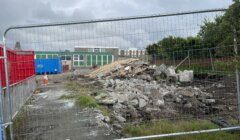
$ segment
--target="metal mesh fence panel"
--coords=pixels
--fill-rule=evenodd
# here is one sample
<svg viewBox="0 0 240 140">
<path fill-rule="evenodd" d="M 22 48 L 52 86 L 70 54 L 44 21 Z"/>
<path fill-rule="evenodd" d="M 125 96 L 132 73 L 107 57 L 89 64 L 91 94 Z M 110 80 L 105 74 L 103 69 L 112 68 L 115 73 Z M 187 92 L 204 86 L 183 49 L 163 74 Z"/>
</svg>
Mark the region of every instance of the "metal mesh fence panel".
<svg viewBox="0 0 240 140">
<path fill-rule="evenodd" d="M 234 127 L 238 125 L 238 108 L 235 71 L 237 58 L 234 53 L 233 44 L 219 44 L 214 40 L 210 43 L 201 41 L 201 35 L 203 27 L 207 22 L 212 22 L 225 13 L 224 9 L 210 10 L 136 17 L 73 22 L 47 24 L 11 27 L 5 33 L 5 46 L 12 49 L 17 48 L 26 51 L 34 51 L 35 67 L 36 74 L 48 74 L 49 84 L 43 86 L 42 75 L 37 76 L 38 85 L 37 94 L 32 95 L 25 105 L 21 106 L 15 103 L 19 97 L 11 93 L 12 104 L 18 107 L 17 114 L 13 119 L 14 139 L 112 139 L 116 138 L 182 132 L 214 129 Z M 143 61 L 123 65 L 117 64 L 106 73 L 100 72 L 93 78 L 86 77 L 90 72 L 129 58 L 136 58 Z M 179 137 L 183 139 L 187 138 L 192 139 L 216 138 L 220 136 L 235 138 L 240 135 L 233 135 L 226 132 L 217 132 L 213 134 L 190 135 Z M 189 82 L 181 82 L 181 74 L 184 70 L 193 71 L 193 79 Z M 125 73 L 131 68 L 136 72 L 129 76 Z M 48 71 L 36 71 L 48 65 Z M 14 71 L 10 76 L 17 75 L 19 71 Z M 43 61 L 41 65 L 35 62 L 39 59 Z M 162 67 L 168 71 L 161 74 Z M 168 75 L 173 70 L 176 75 Z M 99 97 L 102 93 L 108 93 L 103 97 Z M 97 101 L 102 98 L 107 98 L 103 101 Z M 123 75 L 120 69 L 124 67 Z M 56 61 L 54 65 L 50 60 Z M 115 77 L 110 77 L 117 73 Z M 85 108 L 86 103 L 89 108 Z M 15 46 L 18 41 L 18 47 Z"/>
</svg>

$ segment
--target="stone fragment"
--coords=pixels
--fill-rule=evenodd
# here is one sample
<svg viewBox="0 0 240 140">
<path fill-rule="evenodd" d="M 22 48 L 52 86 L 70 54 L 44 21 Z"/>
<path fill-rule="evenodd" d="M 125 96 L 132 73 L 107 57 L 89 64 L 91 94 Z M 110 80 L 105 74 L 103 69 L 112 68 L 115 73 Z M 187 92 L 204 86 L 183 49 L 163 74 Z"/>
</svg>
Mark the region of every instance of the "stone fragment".
<svg viewBox="0 0 240 140">
<path fill-rule="evenodd" d="M 135 99 L 131 101 L 130 100 L 131 105 L 136 106 L 134 107 L 138 106 L 138 101 L 139 100 Z"/>
<path fill-rule="evenodd" d="M 209 104 L 211 104 L 215 103 L 215 99 L 206 99 L 205 98 L 204 103 Z"/>
<path fill-rule="evenodd" d="M 182 107 L 187 108 L 191 108 L 192 106 L 192 104 L 190 102 L 183 105 L 185 106 Z"/>
<path fill-rule="evenodd" d="M 164 105 L 164 100 L 160 100 L 160 99 L 156 101 L 155 105 L 161 107 L 165 106 Z"/>
<path fill-rule="evenodd" d="M 109 95 L 106 93 L 101 93 L 94 98 L 97 100 L 99 100 L 107 97 Z"/>
<path fill-rule="evenodd" d="M 193 71 L 191 70 L 183 70 L 185 71 L 181 71 L 178 73 L 179 79 L 178 77 L 179 81 L 180 82 L 192 82 L 193 80 Z"/>
<path fill-rule="evenodd" d="M 140 98 L 139 101 L 139 108 L 142 108 L 146 106 L 147 104 L 147 103 L 144 99 Z"/>
<path fill-rule="evenodd" d="M 105 98 L 107 99 L 99 100 L 98 102 L 99 104 L 108 105 L 112 105 L 117 103 L 117 99 L 111 98 Z"/>
<path fill-rule="evenodd" d="M 117 114 L 113 117 L 115 117 L 117 121 L 121 123 L 126 122 L 126 119 L 119 114 Z"/>
<path fill-rule="evenodd" d="M 107 116 L 104 117 L 104 122 L 109 123 L 110 122 L 110 118 Z"/>
</svg>

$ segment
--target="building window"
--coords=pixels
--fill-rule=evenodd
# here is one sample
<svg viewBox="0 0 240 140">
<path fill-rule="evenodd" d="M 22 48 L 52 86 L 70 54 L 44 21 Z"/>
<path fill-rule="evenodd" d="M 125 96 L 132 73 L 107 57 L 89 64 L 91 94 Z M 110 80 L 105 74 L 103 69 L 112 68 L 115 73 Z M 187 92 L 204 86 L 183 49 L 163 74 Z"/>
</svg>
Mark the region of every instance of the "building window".
<svg viewBox="0 0 240 140">
<path fill-rule="evenodd" d="M 75 55 L 73 56 L 74 60 L 78 61 L 78 55 Z"/>
<path fill-rule="evenodd" d="M 66 56 L 66 60 L 71 60 L 71 56 Z"/>
<path fill-rule="evenodd" d="M 81 54 L 82 55 L 78 55 L 77 54 L 73 55 L 73 62 L 74 66 L 78 66 L 76 67 L 81 66 L 85 65 L 85 61 L 84 63 L 85 59 L 85 56 Z"/>
<path fill-rule="evenodd" d="M 58 58 L 58 54 L 49 54 L 44 56 L 48 56 L 46 57 L 50 59 L 54 58 Z"/>
<path fill-rule="evenodd" d="M 59 55 L 57 54 L 37 54 L 35 55 L 36 59 L 46 59 L 59 58 Z"/>
<path fill-rule="evenodd" d="M 54 58 L 58 58 L 58 55 L 57 54 L 53 54 L 52 57 Z"/>
<path fill-rule="evenodd" d="M 99 53 L 100 51 L 101 53 L 100 48 L 94 48 L 94 52 Z"/>
<path fill-rule="evenodd" d="M 61 60 L 71 60 L 71 56 L 69 55 L 62 55 L 61 58 Z"/>
<path fill-rule="evenodd" d="M 48 57 L 44 54 L 37 54 L 36 57 L 38 59 L 46 59 Z"/>
<path fill-rule="evenodd" d="M 93 52 L 93 48 L 88 48 L 88 52 Z"/>
<path fill-rule="evenodd" d="M 41 55 L 36 55 L 36 59 L 40 59 L 41 57 Z"/>
<path fill-rule="evenodd" d="M 84 59 L 83 55 L 79 55 L 79 61 L 83 61 Z"/>
</svg>

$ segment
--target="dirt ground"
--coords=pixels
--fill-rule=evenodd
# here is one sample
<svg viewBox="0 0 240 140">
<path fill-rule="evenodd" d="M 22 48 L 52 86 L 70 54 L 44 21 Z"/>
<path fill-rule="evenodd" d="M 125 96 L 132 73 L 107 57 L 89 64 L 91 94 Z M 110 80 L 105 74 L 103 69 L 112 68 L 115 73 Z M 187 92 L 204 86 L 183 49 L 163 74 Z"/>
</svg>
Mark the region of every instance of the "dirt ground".
<svg viewBox="0 0 240 140">
<path fill-rule="evenodd" d="M 117 137 L 112 134 L 111 128 L 107 125 L 100 122 L 98 118 L 100 115 L 99 111 L 95 109 L 83 109 L 78 106 L 74 100 L 59 99 L 64 95 L 68 95 L 69 94 L 65 89 L 66 76 L 67 77 L 71 76 L 71 74 L 63 74 L 61 75 L 53 75 L 49 76 L 50 81 L 49 85 L 45 86 L 41 85 L 40 76 L 38 77 L 39 81 L 39 88 L 41 92 L 33 95 L 29 102 L 25 105 L 20 113 L 14 122 L 14 129 L 15 139 L 20 140 L 70 140 L 76 140 L 80 139 L 93 140 L 97 139 L 102 140 L 113 139 Z"/>
</svg>

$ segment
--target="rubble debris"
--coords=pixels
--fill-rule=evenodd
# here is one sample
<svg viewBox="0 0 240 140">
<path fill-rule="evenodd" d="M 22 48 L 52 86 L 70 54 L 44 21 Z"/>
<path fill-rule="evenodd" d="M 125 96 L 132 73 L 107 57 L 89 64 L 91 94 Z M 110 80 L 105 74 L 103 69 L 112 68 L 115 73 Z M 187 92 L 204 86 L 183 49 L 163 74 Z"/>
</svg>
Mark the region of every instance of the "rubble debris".
<svg viewBox="0 0 240 140">
<path fill-rule="evenodd" d="M 140 102 L 136 99 L 134 99 L 130 102 L 132 106 L 133 105 L 135 107 L 137 107 L 139 103 Z"/>
<path fill-rule="evenodd" d="M 111 122 L 110 121 L 110 120 L 109 116 L 104 116 L 104 120 L 103 121 L 107 123 Z"/>
<path fill-rule="evenodd" d="M 167 76 L 167 80 L 170 81 L 176 82 L 178 80 L 178 76 L 175 71 L 175 67 L 171 66 L 167 68 L 165 72 L 166 76 Z"/>
<path fill-rule="evenodd" d="M 176 68 L 173 66 L 169 66 L 169 67 L 163 64 L 159 66 L 152 66 L 144 62 L 137 59 L 125 59 L 127 60 L 122 60 L 103 66 L 89 74 L 88 77 L 92 78 L 105 79 L 126 78 L 135 78 L 145 80 L 150 82 L 151 80 L 161 81 L 163 80 L 171 82 L 180 82 L 184 83 L 193 81 L 193 72 L 192 70 L 188 70 L 180 71 L 176 74 Z"/>
<path fill-rule="evenodd" d="M 144 99 L 140 98 L 139 101 L 139 108 L 142 108 L 146 106 L 147 104 L 147 103 Z"/>
<path fill-rule="evenodd" d="M 193 71 L 191 70 L 185 70 L 183 71 L 179 71 L 178 76 L 179 78 L 179 82 L 192 82 L 193 80 Z"/>
<path fill-rule="evenodd" d="M 126 118 L 136 119 L 153 118 L 151 119 L 157 118 L 161 116 L 172 116 L 183 113 L 195 115 L 201 115 L 208 114 L 213 110 L 212 106 L 214 105 L 215 101 L 213 98 L 212 94 L 201 91 L 199 88 L 190 86 L 186 87 L 177 87 L 173 85 L 168 85 L 165 83 L 159 84 L 156 82 L 149 82 L 145 80 L 139 79 L 131 78 L 129 79 L 112 79 L 100 80 L 105 83 L 104 89 L 109 92 L 105 93 L 103 98 L 99 98 L 100 95 L 103 96 L 103 95 L 99 94 L 96 99 L 99 100 L 98 102 L 108 105 L 111 105 L 114 112 L 116 112 L 117 117 L 113 117 L 119 122 L 125 120 L 120 117 L 127 115 L 129 116 Z"/>
<path fill-rule="evenodd" d="M 112 105 L 116 103 L 117 103 L 117 99 L 109 97 L 110 98 L 106 98 L 102 100 L 98 100 L 98 103 L 104 105 Z"/>
<path fill-rule="evenodd" d="M 189 83 L 193 82 L 193 70 L 186 70 L 177 72 L 174 66 L 167 66 L 163 64 L 159 66 L 152 66 L 142 61 L 135 59 L 125 60 L 117 61 L 112 64 L 104 66 L 88 75 L 93 78 L 97 78 L 104 86 L 105 93 L 98 94 L 95 98 L 99 103 L 110 106 L 113 111 L 112 116 L 117 123 L 123 123 L 133 119 L 135 120 L 154 119 L 162 117 L 173 117 L 177 115 L 182 115 L 186 114 L 191 115 L 205 115 L 217 110 L 217 109 L 214 105 L 216 102 L 212 94 L 204 91 L 199 88 L 191 86 L 179 86 L 177 82 L 184 83 Z"/>
<path fill-rule="evenodd" d="M 116 114 L 115 116 L 116 120 L 120 122 L 121 123 L 126 122 L 126 119 L 119 114 Z"/>
<path fill-rule="evenodd" d="M 122 69 L 122 65 L 126 65 L 130 63 L 139 60 L 137 59 L 125 59 L 127 60 L 122 60 L 116 61 L 110 64 L 103 66 L 89 74 L 88 76 L 91 78 L 96 78 L 96 77 L 100 78 L 104 76 L 109 73 L 113 73 L 118 71 L 121 67 Z"/>
</svg>

